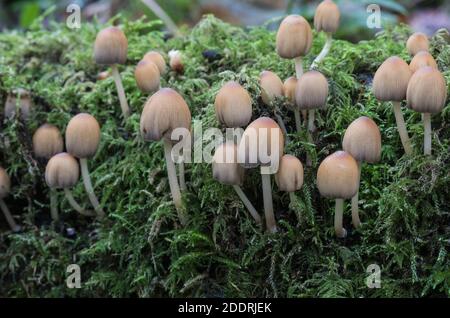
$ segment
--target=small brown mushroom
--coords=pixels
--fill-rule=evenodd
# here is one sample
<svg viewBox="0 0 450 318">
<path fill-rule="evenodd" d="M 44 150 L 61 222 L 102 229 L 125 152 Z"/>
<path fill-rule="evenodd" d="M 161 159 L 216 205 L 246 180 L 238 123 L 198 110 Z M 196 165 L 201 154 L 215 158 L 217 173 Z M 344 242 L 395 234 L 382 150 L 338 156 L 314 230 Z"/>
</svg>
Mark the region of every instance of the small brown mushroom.
<svg viewBox="0 0 450 318">
<path fill-rule="evenodd" d="M 11 184 L 11 182 L 9 176 L 6 171 L 6 170 L 1 167 L 0 168 L 0 207 L 8 223 L 8 224 L 13 232 L 19 232 L 21 228 L 17 225 L 12 216 L 9 209 L 4 201 L 4 198 L 9 195 Z"/>
<path fill-rule="evenodd" d="M 37 129 L 33 136 L 33 150 L 36 157 L 40 158 L 49 159 L 53 156 L 63 151 L 64 146 L 64 142 L 61 134 L 59 130 L 56 126 L 49 124 L 44 124 Z"/>
<path fill-rule="evenodd" d="M 220 123 L 230 128 L 234 128 L 243 127 L 247 125 L 251 119 L 252 113 L 252 100 L 248 92 L 237 82 L 229 81 L 219 91 L 215 99 L 215 109 L 216 115 Z"/>
<path fill-rule="evenodd" d="M 295 191 L 300 190 L 303 184 L 303 180 L 304 176 L 303 166 L 300 160 L 294 156 L 290 155 L 285 155 L 281 158 L 280 165 L 278 171 L 275 175 L 275 180 L 278 187 L 281 191 L 288 192 L 290 197 L 291 204 L 295 203 Z"/>
<path fill-rule="evenodd" d="M 164 57 L 158 52 L 154 51 L 150 51 L 144 55 L 143 60 L 145 61 L 152 62 L 158 67 L 160 75 L 164 75 L 166 72 L 166 63 Z"/>
<path fill-rule="evenodd" d="M 183 59 L 181 52 L 177 50 L 171 50 L 168 54 L 170 59 L 169 64 L 172 70 L 176 72 L 177 73 L 181 74 L 184 72 L 184 68 Z"/>
<path fill-rule="evenodd" d="M 408 51 L 411 56 L 415 56 L 418 52 L 423 51 L 428 51 L 429 49 L 429 42 L 427 36 L 423 33 L 417 32 L 413 34 L 408 38 L 406 45 Z"/>
<path fill-rule="evenodd" d="M 298 81 L 296 77 L 292 76 L 285 80 L 284 85 L 284 94 L 285 96 L 288 100 L 290 104 L 290 107 L 294 112 L 296 128 L 297 132 L 301 131 L 301 123 L 300 112 L 297 106 L 296 107 L 295 94 L 296 88 Z M 305 125 L 307 125 L 307 110 L 302 110 L 302 115 L 305 121 Z"/>
<path fill-rule="evenodd" d="M 160 86 L 160 73 L 158 68 L 156 64 L 150 61 L 142 60 L 138 64 L 135 70 L 135 77 L 138 88 L 144 93 L 150 93 L 159 90 Z"/>
<path fill-rule="evenodd" d="M 5 104 L 4 112 L 5 118 L 12 119 L 15 117 L 16 113 L 20 113 L 20 118 L 25 121 L 29 119 L 33 108 L 33 103 L 29 92 L 23 89 L 17 89 L 8 95 Z"/>
<path fill-rule="evenodd" d="M 419 68 L 427 66 L 434 67 L 432 68 L 438 69 L 437 63 L 436 62 L 430 53 L 426 51 L 419 51 L 414 57 L 410 63 L 410 68 L 413 74 L 414 73 L 419 69 Z"/>
</svg>

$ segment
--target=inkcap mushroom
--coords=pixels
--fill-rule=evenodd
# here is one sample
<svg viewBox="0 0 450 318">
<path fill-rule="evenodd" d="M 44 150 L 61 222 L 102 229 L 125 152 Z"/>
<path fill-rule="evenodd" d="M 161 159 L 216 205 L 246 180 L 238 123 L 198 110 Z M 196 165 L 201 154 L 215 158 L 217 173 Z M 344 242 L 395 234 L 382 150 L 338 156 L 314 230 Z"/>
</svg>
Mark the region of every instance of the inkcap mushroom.
<svg viewBox="0 0 450 318">
<path fill-rule="evenodd" d="M 135 71 L 135 77 L 138 88 L 144 93 L 150 93 L 156 91 L 160 88 L 160 72 L 156 64 L 150 61 L 142 60 L 137 64 Z"/>
<path fill-rule="evenodd" d="M 64 142 L 61 134 L 59 129 L 55 126 L 50 124 L 44 124 L 38 128 L 34 134 L 32 139 L 33 143 L 33 150 L 36 157 L 39 158 L 49 159 L 53 156 L 63 151 L 64 146 Z"/>
<path fill-rule="evenodd" d="M 438 69 L 437 63 L 436 62 L 430 53 L 426 51 L 420 51 L 414 56 L 409 65 L 412 72 L 413 73 L 415 73 L 419 68 L 427 66 L 432 67 L 436 69 Z"/>
<path fill-rule="evenodd" d="M 17 225 L 12 216 L 9 209 L 4 201 L 4 198 L 7 197 L 10 191 L 11 183 L 10 178 L 5 169 L 1 167 L 0 168 L 0 207 L 8 223 L 8 224 L 13 232 L 19 232 L 21 228 Z"/>
<path fill-rule="evenodd" d="M 428 51 L 429 49 L 429 42 L 427 37 L 424 33 L 418 32 L 417 32 L 413 34 L 408 38 L 406 45 L 408 51 L 411 56 L 415 56 L 418 52 L 423 51 Z"/>
<path fill-rule="evenodd" d="M 275 175 L 275 180 L 278 187 L 281 191 L 288 192 L 290 199 L 292 205 L 295 201 L 295 191 L 300 190 L 303 184 L 304 173 L 303 166 L 300 160 L 294 156 L 286 154 L 282 157 L 280 161 L 280 165 L 278 171 Z"/>
<path fill-rule="evenodd" d="M 153 51 L 149 51 L 144 55 L 143 60 L 148 62 L 152 62 L 158 67 L 160 75 L 164 75 L 166 72 L 166 63 L 164 58 L 159 52 Z"/>
<path fill-rule="evenodd" d="M 225 84 L 219 91 L 215 99 L 215 110 L 217 118 L 219 122 L 229 128 L 245 127 L 250 121 L 252 116 L 252 100 L 248 92 L 238 82 L 230 81 Z"/>
</svg>

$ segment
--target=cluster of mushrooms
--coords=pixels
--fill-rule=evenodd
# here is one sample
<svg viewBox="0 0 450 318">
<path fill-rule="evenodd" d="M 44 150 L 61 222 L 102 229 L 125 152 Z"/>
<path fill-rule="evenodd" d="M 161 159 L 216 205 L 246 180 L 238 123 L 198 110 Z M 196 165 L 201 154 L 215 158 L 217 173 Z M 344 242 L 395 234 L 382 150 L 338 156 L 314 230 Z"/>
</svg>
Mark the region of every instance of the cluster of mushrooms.
<svg viewBox="0 0 450 318">
<path fill-rule="evenodd" d="M 326 33 L 326 43 L 308 71 L 304 72 L 303 59 L 309 52 L 312 45 L 313 36 L 309 23 L 300 15 L 289 15 L 281 22 L 276 38 L 276 49 L 280 58 L 294 60 L 296 74 L 283 81 L 274 73 L 266 69 L 260 73 L 261 100 L 273 110 L 273 118 L 261 117 L 251 122 L 252 116 L 252 98 L 246 89 L 237 82 L 231 81 L 224 84 L 215 97 L 214 106 L 219 123 L 226 128 L 246 128 L 238 145 L 231 139 L 216 147 L 212 165 L 213 177 L 221 183 L 231 185 L 257 224 L 262 224 L 262 218 L 241 188 L 244 179 L 245 169 L 260 167 L 262 182 L 265 224 L 271 234 L 277 231 L 272 199 L 271 173 L 280 191 L 289 192 L 291 202 L 295 199 L 295 191 L 300 190 L 303 184 L 304 169 L 301 160 L 283 152 L 288 133 L 282 117 L 274 102 L 278 98 L 284 99 L 286 105 L 294 114 L 296 131 L 307 130 L 308 142 L 314 144 L 315 110 L 326 107 L 328 96 L 328 80 L 317 69 L 330 50 L 332 43 L 332 34 L 338 30 L 340 15 L 339 9 L 333 1 L 325 0 L 317 7 L 314 19 L 315 30 Z M 49 124 L 42 125 L 33 135 L 33 147 L 36 158 L 48 160 L 45 172 L 45 179 L 50 189 L 51 215 L 54 220 L 59 220 L 55 191 L 62 188 L 70 205 L 82 215 L 104 217 L 102 207 L 94 193 L 86 160 L 95 155 L 100 141 L 100 126 L 94 117 L 84 112 L 73 117 L 66 128 L 65 137 L 65 153 L 63 138 L 58 128 Z M 422 113 L 425 130 L 424 154 L 431 154 L 431 114 L 442 110 L 446 100 L 446 83 L 428 49 L 428 39 L 424 34 L 416 33 L 407 40 L 407 48 L 413 59 L 409 65 L 397 56 L 389 57 L 377 70 L 373 83 L 373 93 L 380 102 L 392 102 L 400 138 L 406 154 L 411 156 L 412 150 L 401 108 L 401 102 L 406 99 L 408 107 Z M 149 94 L 140 118 L 140 132 L 145 141 L 163 142 L 170 191 L 181 225 L 187 224 L 188 220 L 181 193 L 186 190 L 183 158 L 175 162 L 171 152 L 174 144 L 189 139 L 188 135 L 173 139 L 172 132 L 179 127 L 191 131 L 191 112 L 184 98 L 172 88 L 161 88 L 161 77 L 167 72 L 165 58 L 160 52 L 149 51 L 135 67 L 135 78 L 137 86 L 143 93 Z M 355 120 L 348 126 L 343 138 L 342 149 L 326 157 L 321 163 L 317 172 L 317 186 L 322 197 L 336 199 L 334 227 L 337 237 L 344 238 L 347 233 L 343 226 L 344 199 L 351 199 L 352 223 L 356 229 L 361 225 L 358 208 L 358 195 L 362 163 L 377 163 L 381 158 L 381 135 L 377 124 L 370 118 L 364 116 Z M 94 58 L 97 64 L 110 66 L 117 89 L 123 117 L 131 115 L 117 65 L 125 63 L 127 59 L 128 41 L 122 30 L 117 27 L 108 27 L 98 33 L 94 48 Z M 12 230 L 17 232 L 20 228 L 15 222 L 3 200 L 10 190 L 10 180 L 5 170 L 0 167 L 0 205 Z M 269 162 L 257 154 L 256 163 L 248 161 L 251 156 L 246 139 L 257 136 L 259 147 L 263 147 L 270 153 L 278 153 L 275 164 L 279 169 L 273 171 L 274 162 Z M 70 190 L 79 180 L 80 169 L 85 188 L 94 211 L 85 210 L 75 200 Z M 178 51 L 171 51 L 168 55 L 170 59 L 169 65 L 174 72 L 183 73 L 182 53 Z M 17 107 L 22 92 L 17 92 L 19 99 L 7 101 L 9 114 Z M 21 113 L 27 117 L 29 105 Z M 306 166 L 311 166 L 310 158 L 306 158 Z M 259 134 L 264 128 L 269 134 Z M 278 139 L 273 143 L 275 131 Z"/>
</svg>

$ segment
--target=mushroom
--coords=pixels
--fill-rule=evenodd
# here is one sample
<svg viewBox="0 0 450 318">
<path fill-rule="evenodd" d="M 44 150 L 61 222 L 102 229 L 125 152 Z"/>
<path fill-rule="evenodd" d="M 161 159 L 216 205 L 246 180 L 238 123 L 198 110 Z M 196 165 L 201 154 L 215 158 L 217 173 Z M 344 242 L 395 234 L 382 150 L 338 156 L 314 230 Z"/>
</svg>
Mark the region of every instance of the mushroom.
<svg viewBox="0 0 450 318">
<path fill-rule="evenodd" d="M 6 171 L 6 170 L 1 167 L 0 168 L 0 208 L 1 208 L 6 219 L 10 227 L 13 232 L 19 232 L 20 230 L 20 226 L 16 224 L 5 202 L 4 203 L 4 198 L 9 195 L 11 183 L 9 176 Z"/>
<path fill-rule="evenodd" d="M 182 74 L 184 71 L 184 65 L 182 59 L 182 55 L 180 51 L 176 50 L 171 50 L 168 54 L 170 59 L 169 64 L 172 70 L 178 73 Z"/>
<path fill-rule="evenodd" d="M 214 179 L 225 185 L 231 185 L 247 209 L 258 225 L 261 225 L 261 217 L 242 190 L 241 186 L 243 182 L 245 172 L 244 168 L 239 165 L 237 161 L 237 146 L 232 142 L 228 141 L 217 147 L 213 158 L 212 167 Z"/>
<path fill-rule="evenodd" d="M 424 155 L 431 155 L 432 144 L 431 140 L 432 138 L 431 121 L 430 114 L 439 112 L 444 108 L 447 96 L 447 87 L 446 82 L 442 74 L 437 69 L 430 67 L 422 67 L 414 73 L 409 82 L 407 90 L 407 103 L 410 108 L 418 112 L 423 113 L 424 131 Z"/>
<path fill-rule="evenodd" d="M 110 65 L 117 89 L 121 107 L 124 118 L 129 116 L 130 112 L 122 82 L 120 74 L 118 70 L 117 64 L 125 64 L 127 59 L 128 41 L 125 35 L 121 29 L 117 27 L 109 27 L 104 29 L 97 34 L 94 47 L 94 58 L 96 63 L 102 65 Z"/>
<path fill-rule="evenodd" d="M 78 212 L 83 215 L 92 216 L 96 214 L 84 210 L 75 200 L 70 189 L 79 181 L 79 168 L 77 160 L 69 154 L 64 152 L 62 152 L 55 155 L 48 161 L 45 172 L 45 179 L 48 186 L 53 190 L 60 189 L 64 189 L 65 196 L 71 206 Z M 52 217 L 55 221 L 58 220 L 58 214 L 52 214 Z M 52 211 L 58 211 L 55 207 Z M 56 204 L 56 200 L 51 203 Z"/>
<path fill-rule="evenodd" d="M 160 88 L 160 72 L 158 66 L 154 63 L 150 61 L 146 60 L 141 60 L 136 67 L 135 72 L 135 77 L 138 88 L 144 93 L 150 93 L 156 91 Z"/>
<path fill-rule="evenodd" d="M 343 226 L 343 200 L 352 198 L 358 190 L 359 184 L 358 166 L 355 160 L 351 155 L 344 151 L 337 151 L 324 159 L 320 165 L 317 174 L 317 185 L 321 195 L 327 198 L 332 198 L 336 200 L 334 226 L 337 237 L 342 238 L 346 237 L 347 233 Z"/>
<path fill-rule="evenodd" d="M 340 12 L 338 7 L 333 1 L 329 0 L 323 0 L 318 6 L 315 13 L 314 20 L 314 26 L 317 31 L 318 32 L 322 31 L 326 33 L 326 42 L 320 54 L 316 57 L 311 66 L 311 69 L 313 69 L 325 58 L 329 51 L 331 47 L 332 43 L 332 34 L 336 32 L 339 26 L 340 18 Z"/>
<path fill-rule="evenodd" d="M 427 66 L 434 67 L 432 68 L 438 69 L 437 63 L 436 62 L 430 53 L 426 51 L 419 51 L 414 57 L 411 61 L 409 66 L 413 74 L 414 73 L 419 69 L 419 68 Z"/>
<path fill-rule="evenodd" d="M 355 120 L 348 126 L 343 139 L 343 149 L 352 156 L 357 161 L 358 167 L 358 174 L 360 179 L 361 173 L 361 166 L 363 161 L 370 163 L 375 163 L 379 161 L 381 156 L 381 135 L 377 124 L 370 118 L 363 116 Z M 352 222 L 355 228 L 358 228 L 361 224 L 358 208 L 358 190 L 352 199 Z"/>
<path fill-rule="evenodd" d="M 166 72 L 166 63 L 164 57 L 158 52 L 154 51 L 150 51 L 144 55 L 143 60 L 145 61 L 152 62 L 158 67 L 160 75 L 164 75 Z"/>
<path fill-rule="evenodd" d="M 246 89 L 236 82 L 230 81 L 225 84 L 219 91 L 215 99 L 215 111 L 219 122 L 227 127 L 232 128 L 244 127 L 250 122 L 252 115 L 252 100 Z"/>
<path fill-rule="evenodd" d="M 405 99 L 409 80 L 410 80 L 412 73 L 407 63 L 397 56 L 392 56 L 385 60 L 378 69 L 375 74 L 373 81 L 373 92 L 376 98 L 380 101 L 391 101 L 393 105 L 397 126 L 403 147 L 407 155 L 412 155 L 412 150 L 411 143 L 407 131 L 401 109 L 401 101 Z"/>
<path fill-rule="evenodd" d="M 301 125 L 300 112 L 295 111 L 297 107 L 296 104 L 295 98 L 295 94 L 297 83 L 298 81 L 296 77 L 292 76 L 285 80 L 284 85 L 284 94 L 285 96 L 288 100 L 290 104 L 291 109 L 294 111 L 296 128 L 298 132 L 299 131 L 301 130 Z M 302 110 L 302 115 L 304 119 L 306 125 L 307 116 L 307 112 L 306 110 Z"/>
<path fill-rule="evenodd" d="M 429 42 L 427 36 L 423 33 L 417 32 L 413 34 L 408 38 L 406 45 L 408 51 L 411 56 L 415 56 L 418 52 L 423 51 L 428 51 L 429 49 Z"/>
<path fill-rule="evenodd" d="M 279 166 L 279 162 L 284 150 L 284 136 L 276 122 L 270 118 L 266 117 L 260 117 L 251 123 L 244 132 L 241 139 L 238 150 L 238 162 L 246 168 L 261 166 L 261 173 L 266 224 L 268 230 L 273 233 L 277 232 L 276 222 L 273 210 L 272 193 L 270 174 L 276 173 Z"/>
<path fill-rule="evenodd" d="M 278 187 L 281 191 L 288 192 L 290 199 L 292 205 L 295 200 L 295 196 L 294 192 L 302 188 L 304 176 L 303 166 L 300 160 L 294 156 L 290 155 L 285 155 L 281 158 L 280 165 L 278 171 L 275 175 L 275 180 Z"/>
<path fill-rule="evenodd" d="M 89 172 L 87 160 L 95 155 L 99 145 L 101 136 L 99 123 L 97 121 L 92 115 L 85 113 L 79 113 L 70 120 L 66 129 L 65 140 L 66 142 L 67 152 L 73 156 L 79 158 L 80 162 L 82 176 L 84 185 L 90 201 L 99 218 L 104 217 L 104 213 L 94 192 Z"/>
<path fill-rule="evenodd" d="M 33 136 L 33 150 L 36 157 L 40 158 L 49 159 L 53 156 L 63 151 L 64 146 L 64 142 L 61 134 L 59 130 L 56 126 L 49 124 L 42 124 L 36 131 Z"/>
<path fill-rule="evenodd" d="M 25 121 L 29 118 L 33 107 L 33 103 L 29 92 L 23 89 L 17 89 L 8 95 L 5 103 L 5 107 L 4 111 L 5 117 L 11 120 L 15 116 L 17 111 L 17 107 L 19 107 L 20 118 Z"/>
<path fill-rule="evenodd" d="M 171 139 L 172 130 L 183 128 L 190 132 L 191 120 L 191 116 L 189 108 L 182 96 L 178 94 L 175 90 L 168 88 L 162 88 L 147 101 L 143 110 L 140 121 L 140 128 L 141 134 L 146 141 L 158 141 L 162 139 L 164 144 L 165 157 L 169 182 L 172 198 L 178 214 L 181 224 L 185 225 L 187 221 L 182 204 L 182 200 L 174 163 L 171 153 L 172 151 L 172 143 L 176 141 Z"/>
</svg>

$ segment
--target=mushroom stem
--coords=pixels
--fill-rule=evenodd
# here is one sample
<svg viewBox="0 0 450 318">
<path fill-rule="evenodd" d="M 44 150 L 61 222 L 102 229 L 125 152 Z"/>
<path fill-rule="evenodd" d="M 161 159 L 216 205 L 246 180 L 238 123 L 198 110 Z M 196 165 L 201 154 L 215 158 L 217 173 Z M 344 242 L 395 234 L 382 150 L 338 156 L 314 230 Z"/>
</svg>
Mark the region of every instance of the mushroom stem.
<svg viewBox="0 0 450 318">
<path fill-rule="evenodd" d="M 427 155 L 431 155 L 432 147 L 432 135 L 431 122 L 431 118 L 430 113 L 425 113 L 423 114 L 424 132 L 424 154 Z"/>
<path fill-rule="evenodd" d="M 240 186 L 236 185 L 233 185 L 233 187 L 235 191 L 247 209 L 258 225 L 260 225 L 262 222 L 261 218 L 259 214 L 251 203 L 248 198 L 242 190 Z"/>
<path fill-rule="evenodd" d="M 181 191 L 185 191 L 187 188 L 185 180 L 185 166 L 183 161 L 179 163 L 179 179 L 180 189 Z"/>
<path fill-rule="evenodd" d="M 50 205 L 51 217 L 53 221 L 58 221 L 59 219 L 59 217 L 57 205 L 57 194 L 55 190 L 51 189 L 50 190 Z"/>
<path fill-rule="evenodd" d="M 315 69 L 322 60 L 326 57 L 330 50 L 332 43 L 332 34 L 328 32 L 326 34 L 326 41 L 324 46 L 319 54 L 315 59 L 311 65 L 311 69 Z"/>
<path fill-rule="evenodd" d="M 275 218 L 273 210 L 272 193 L 270 174 L 261 173 L 263 193 L 264 204 L 265 216 L 267 229 L 272 233 L 276 233 L 277 231 L 277 227 Z"/>
<path fill-rule="evenodd" d="M 291 205 L 292 205 L 294 204 L 296 199 L 295 197 L 295 193 L 293 192 L 289 192 L 289 196 Z"/>
<path fill-rule="evenodd" d="M 335 211 L 335 215 L 334 222 L 335 232 L 338 238 L 345 238 L 347 234 L 346 230 L 343 227 L 343 206 L 344 200 L 340 198 L 336 199 Z"/>
<path fill-rule="evenodd" d="M 300 115 L 300 111 L 297 107 L 294 109 L 295 121 L 297 132 L 300 132 L 301 130 L 301 122 Z"/>
<path fill-rule="evenodd" d="M 315 129 L 314 121 L 315 119 L 315 111 L 314 109 L 310 109 L 308 112 L 308 141 L 311 143 L 313 143 L 313 140 L 312 135 Z"/>
<path fill-rule="evenodd" d="M 17 225 L 14 220 L 8 208 L 3 199 L 0 199 L 0 208 L 1 208 L 6 219 L 10 227 L 13 232 L 17 232 L 20 231 L 20 226 Z"/>
<path fill-rule="evenodd" d="M 126 120 L 129 117 L 130 113 L 130 109 L 128 105 L 126 97 L 121 78 L 118 68 L 116 64 L 111 65 L 113 77 L 116 85 L 116 86 L 118 93 L 119 98 L 123 116 Z"/>
<path fill-rule="evenodd" d="M 80 158 L 80 163 L 83 181 L 84 185 L 90 201 L 99 218 L 103 218 L 105 215 L 94 192 L 89 172 L 86 158 Z"/>
<path fill-rule="evenodd" d="M 282 118 L 275 110 L 274 114 L 276 118 L 277 122 L 281 129 L 285 137 L 287 142 L 289 142 L 288 136 L 287 134 L 287 130 Z"/>
<path fill-rule="evenodd" d="M 181 36 L 181 34 L 178 28 L 174 22 L 173 21 L 161 7 L 153 0 L 142 0 L 142 2 L 148 6 L 159 19 L 161 19 L 168 29 L 177 37 Z"/>
<path fill-rule="evenodd" d="M 352 222 L 354 227 L 357 228 L 361 225 L 361 222 L 359 216 L 359 209 L 358 205 L 359 197 L 359 188 L 354 197 L 352 197 L 351 205 L 352 213 Z M 361 168 L 362 164 L 361 161 L 357 161 L 358 165 L 358 170 L 359 178 L 360 180 L 361 172 Z"/>
<path fill-rule="evenodd" d="M 72 192 L 69 189 L 65 188 L 64 191 L 66 198 L 73 209 L 82 215 L 87 216 L 95 216 L 95 213 L 91 212 L 92 211 L 87 211 L 80 206 L 76 201 L 73 196 Z"/>
<path fill-rule="evenodd" d="M 411 143 L 409 138 L 401 109 L 401 103 L 396 101 L 394 103 L 393 101 L 394 112 L 398 129 L 402 144 L 407 155 L 411 155 L 412 154 L 412 150 Z"/>
<path fill-rule="evenodd" d="M 305 109 L 304 108 L 301 112 L 301 114 L 302 114 L 305 126 L 307 129 L 307 121 L 308 123 L 307 119 L 308 111 Z"/>
<path fill-rule="evenodd" d="M 180 223 L 184 226 L 187 222 L 186 218 L 183 211 L 182 201 L 181 194 L 177 178 L 175 165 L 172 159 L 171 153 L 172 151 L 172 145 L 170 141 L 164 138 L 164 149 L 167 169 L 169 184 L 173 201 L 177 211 Z"/>
<path fill-rule="evenodd" d="M 300 78 L 303 74 L 303 73 L 302 56 L 301 58 L 301 56 L 294 58 L 296 74 L 297 79 L 301 79 Z"/>
</svg>

